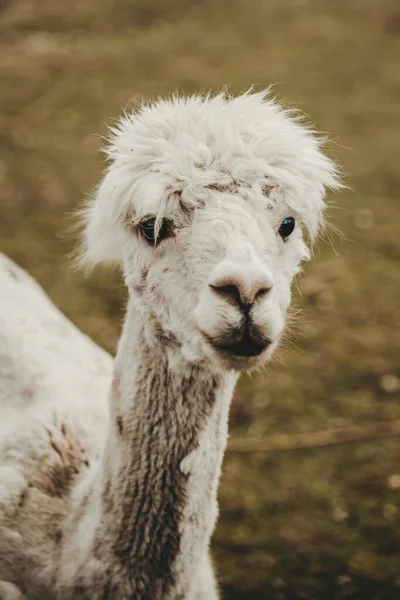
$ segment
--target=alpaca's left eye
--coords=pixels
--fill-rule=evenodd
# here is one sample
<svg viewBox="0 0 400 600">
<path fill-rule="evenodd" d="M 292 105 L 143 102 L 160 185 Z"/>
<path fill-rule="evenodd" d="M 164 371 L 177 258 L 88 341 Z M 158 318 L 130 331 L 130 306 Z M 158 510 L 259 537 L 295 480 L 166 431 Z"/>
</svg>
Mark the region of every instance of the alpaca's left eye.
<svg viewBox="0 0 400 600">
<path fill-rule="evenodd" d="M 142 236 L 149 245 L 157 246 L 160 242 L 172 235 L 171 222 L 164 218 L 159 226 L 156 237 L 156 217 L 151 217 L 144 220 L 139 224 L 140 231 Z"/>
<path fill-rule="evenodd" d="M 284 241 L 290 236 L 293 231 L 295 227 L 295 219 L 292 217 L 286 217 L 282 222 L 280 226 L 278 231 L 280 236 L 281 236 Z"/>
</svg>

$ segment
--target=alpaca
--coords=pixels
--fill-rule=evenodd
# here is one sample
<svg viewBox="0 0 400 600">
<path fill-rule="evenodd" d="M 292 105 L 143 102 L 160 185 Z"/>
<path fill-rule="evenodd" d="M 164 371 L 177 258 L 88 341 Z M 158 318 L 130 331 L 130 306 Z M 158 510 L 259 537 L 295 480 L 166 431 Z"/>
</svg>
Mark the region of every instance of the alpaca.
<svg viewBox="0 0 400 600">
<path fill-rule="evenodd" d="M 235 98 L 223 94 L 169 99 L 142 105 L 135 114 L 125 115 L 113 131 L 106 151 L 110 162 L 100 186 L 83 213 L 84 230 L 81 262 L 90 266 L 109 261 L 121 264 L 129 296 L 123 330 L 114 362 L 66 320 L 25 273 L 4 257 L 1 262 L 0 337 L 0 598 L 28 598 L 32 600 L 216 600 L 219 596 L 209 553 L 209 543 L 218 512 L 216 494 L 227 436 L 228 411 L 239 373 L 258 369 L 270 359 L 284 329 L 292 279 L 310 254 L 301 232 L 305 228 L 313 239 L 323 224 L 325 189 L 341 187 L 335 165 L 321 152 L 321 141 L 292 113 L 284 110 L 265 93 L 248 93 Z"/>
</svg>

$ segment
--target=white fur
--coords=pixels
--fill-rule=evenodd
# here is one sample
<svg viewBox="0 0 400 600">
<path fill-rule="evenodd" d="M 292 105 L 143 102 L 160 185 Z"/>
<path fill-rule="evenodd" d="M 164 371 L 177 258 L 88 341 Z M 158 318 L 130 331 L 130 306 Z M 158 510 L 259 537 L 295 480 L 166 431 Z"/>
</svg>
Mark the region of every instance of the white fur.
<svg viewBox="0 0 400 600">
<path fill-rule="evenodd" d="M 48 539 L 49 520 L 64 533 L 65 519 L 69 511 L 68 502 L 49 495 L 45 486 L 49 473 L 63 465 L 80 466 L 77 461 L 89 460 L 92 466 L 87 471 L 87 481 L 91 478 L 107 433 L 108 417 L 107 397 L 112 377 L 112 359 L 74 326 L 56 309 L 36 282 L 13 262 L 0 253 L 0 528 L 0 599 L 11 600 L 21 597 L 10 583 L 19 584 L 18 571 L 33 558 L 40 563 L 43 571 L 49 570 L 52 576 L 57 563 L 57 555 Z M 26 494 L 26 502 L 17 521 L 13 521 L 12 515 Z M 79 487 L 86 485 L 84 481 L 78 480 Z M 79 447 L 78 459 L 75 451 Z M 64 436 L 62 428 L 68 433 Z"/>
<path fill-rule="evenodd" d="M 300 115 L 292 111 L 286 111 L 265 92 L 247 94 L 233 98 L 225 94 L 173 98 L 142 105 L 136 113 L 126 115 L 111 132 L 111 139 L 106 151 L 111 164 L 94 198 L 86 210 L 85 260 L 92 262 L 122 260 L 125 255 L 124 248 L 132 242 L 125 226 L 127 216 L 137 219 L 148 214 L 167 214 L 175 204 L 176 191 L 181 193 L 183 202 L 189 206 L 199 206 L 216 195 L 204 188 L 211 184 L 228 184 L 234 181 L 249 186 L 254 194 L 261 196 L 263 186 L 272 187 L 268 198 L 279 203 L 281 208 L 295 211 L 314 237 L 323 221 L 324 195 L 326 186 L 335 189 L 340 186 L 335 165 L 320 150 L 323 140 L 302 124 Z"/>
<path fill-rule="evenodd" d="M 172 335 L 180 341 L 184 357 L 195 362 L 211 356 L 219 360 L 204 338 L 216 339 L 233 328 L 239 314 L 209 290 L 214 277 L 230 274 L 245 287 L 267 277 L 272 288 L 268 296 L 254 307 L 253 316 L 262 335 L 270 338 L 272 343 L 262 360 L 271 355 L 285 324 L 285 314 L 290 301 L 290 284 L 302 261 L 309 257 L 309 251 L 302 239 L 303 225 L 314 238 L 323 222 L 325 188 L 340 188 L 336 166 L 321 151 L 322 140 L 302 124 L 299 116 L 283 109 L 263 91 L 233 98 L 223 94 L 163 100 L 141 106 L 135 114 L 126 115 L 112 131 L 107 153 L 111 162 L 95 196 L 83 213 L 85 227 L 83 261 L 89 264 L 105 261 L 122 261 L 127 283 L 133 295 L 142 269 L 149 270 L 147 291 L 139 304 L 145 319 L 151 306 L 151 321 L 161 323 L 165 336 Z M 137 226 L 142 218 L 153 215 L 173 221 L 175 237 L 162 243 L 159 248 L 149 248 L 137 234 Z M 277 233 L 282 220 L 290 215 L 296 219 L 296 230 L 284 244 Z M 250 361 L 245 361 L 241 368 L 248 368 Z"/>
<path fill-rule="evenodd" d="M 95 582 L 108 570 L 108 546 L 92 553 L 93 543 L 103 523 L 106 536 L 112 533 L 115 514 L 102 514 L 100 499 L 104 472 L 115 474 L 114 500 L 118 495 L 120 470 L 143 459 L 139 456 L 130 457 L 131 439 L 119 440 L 115 430 L 115 416 L 123 415 L 127 432 L 135 425 L 137 431 L 147 430 L 146 414 L 139 416 L 149 398 L 138 397 L 135 378 L 140 366 L 139 336 L 143 335 L 148 347 L 164 351 L 177 389 L 196 363 L 203 373 L 222 380 L 211 412 L 202 424 L 197 446 L 180 463 L 181 472 L 187 475 L 187 502 L 182 511 L 180 551 L 176 559 L 176 586 L 169 591 L 169 599 L 206 600 L 218 598 L 208 554 L 208 544 L 217 513 L 216 492 L 226 439 L 229 403 L 238 371 L 259 367 L 271 356 L 284 328 L 292 278 L 310 253 L 302 237 L 303 225 L 314 238 L 323 222 L 325 188 L 340 188 L 335 165 L 321 153 L 321 141 L 302 124 L 299 117 L 283 109 L 264 92 L 232 98 L 224 94 L 162 100 L 142 106 L 135 114 L 125 116 L 113 131 L 107 153 L 111 162 L 96 194 L 84 212 L 84 262 L 94 264 L 104 261 L 120 261 L 130 294 L 129 312 L 117 357 L 114 383 L 110 396 L 110 419 L 105 396 L 111 377 L 111 359 L 65 320 L 31 279 L 4 257 L 0 262 L 0 398 L 2 418 L 0 424 L 0 590 L 9 590 L 8 600 L 20 593 L 9 584 L 18 582 L 18 567 L 23 563 L 29 572 L 21 576 L 21 594 L 28 585 L 31 598 L 42 598 L 41 585 L 54 590 L 54 599 L 72 584 L 76 575 Z M 251 309 L 251 325 L 271 343 L 259 357 L 238 357 L 219 350 L 215 344 L 240 326 L 244 318 L 236 304 L 214 290 L 220 285 L 235 285 Z M 49 472 L 69 464 L 80 471 L 72 490 L 60 498 L 45 489 Z M 173 224 L 173 235 L 153 248 L 139 234 L 140 220 L 155 215 L 159 224 L 164 217 Z M 120 585 L 118 599 L 128 597 L 136 583 L 124 574 L 112 580 Z M 297 226 L 286 242 L 277 233 L 284 217 L 295 217 Z M 166 439 L 170 445 L 184 423 L 184 405 Z M 61 555 L 53 531 L 58 526 L 66 538 Z M 157 456 L 162 459 L 161 438 Z"/>
</svg>

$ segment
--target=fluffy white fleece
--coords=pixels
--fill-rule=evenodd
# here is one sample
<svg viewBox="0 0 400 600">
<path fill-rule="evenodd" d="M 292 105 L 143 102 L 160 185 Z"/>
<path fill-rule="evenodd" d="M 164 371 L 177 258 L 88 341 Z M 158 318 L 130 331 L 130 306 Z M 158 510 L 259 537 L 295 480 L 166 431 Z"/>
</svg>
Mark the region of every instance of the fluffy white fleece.
<svg viewBox="0 0 400 600">
<path fill-rule="evenodd" d="M 316 235 L 323 221 L 324 197 L 325 188 L 340 188 L 337 168 L 334 163 L 320 151 L 325 140 L 303 124 L 303 117 L 296 111 L 283 109 L 270 95 L 268 90 L 256 93 L 248 92 L 238 97 L 231 97 L 225 93 L 177 97 L 142 104 L 135 113 L 125 115 L 111 132 L 110 142 L 105 151 L 111 163 L 95 196 L 84 211 L 85 231 L 83 262 L 120 261 L 130 237 L 125 225 L 127 218 L 137 220 L 148 214 L 167 216 L 179 194 L 179 201 L 188 206 L 196 206 L 204 200 L 207 186 L 223 186 L 236 185 L 249 187 L 257 193 L 263 188 L 271 202 L 278 202 L 300 214 L 313 239 Z"/>
</svg>

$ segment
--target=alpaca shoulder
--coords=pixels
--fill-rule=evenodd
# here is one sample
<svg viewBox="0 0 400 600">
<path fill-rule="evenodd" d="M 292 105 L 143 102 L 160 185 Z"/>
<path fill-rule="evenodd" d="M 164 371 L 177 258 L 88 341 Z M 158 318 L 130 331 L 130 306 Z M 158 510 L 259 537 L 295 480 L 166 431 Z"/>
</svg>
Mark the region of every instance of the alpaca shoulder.
<svg viewBox="0 0 400 600">
<path fill-rule="evenodd" d="M 48 419 L 50 412 L 55 420 L 75 416 L 82 423 L 88 415 L 90 424 L 92 420 L 104 418 L 106 400 L 111 379 L 112 363 L 111 357 L 79 331 L 51 302 L 42 289 L 28 274 L 6 257 L 0 253 L 0 408 L 2 416 L 0 427 L 0 449 L 2 439 L 14 434 L 34 413 L 35 419 Z"/>
<path fill-rule="evenodd" d="M 97 437 L 102 436 L 107 416 L 107 399 L 112 373 L 112 358 L 78 330 L 51 302 L 38 284 L 24 271 L 6 257 L 0 254 L 0 409 L 2 417 L 0 421 L 0 465 L 6 455 L 11 456 L 9 448 L 14 448 L 14 458 L 16 462 L 20 453 L 26 466 L 27 451 L 40 457 L 49 448 L 64 459 L 66 455 L 65 446 L 72 449 L 86 440 L 86 445 L 97 445 Z"/>
</svg>

